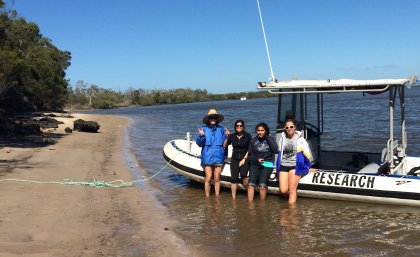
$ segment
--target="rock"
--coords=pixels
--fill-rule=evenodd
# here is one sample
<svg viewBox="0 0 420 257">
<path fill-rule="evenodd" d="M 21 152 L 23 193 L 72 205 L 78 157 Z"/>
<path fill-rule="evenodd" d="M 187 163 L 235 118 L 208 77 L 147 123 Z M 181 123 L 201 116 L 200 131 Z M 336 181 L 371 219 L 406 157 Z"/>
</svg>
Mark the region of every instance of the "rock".
<svg viewBox="0 0 420 257">
<path fill-rule="evenodd" d="M 0 122 L 0 141 L 11 143 L 19 142 L 20 143 L 33 143 L 41 145 L 46 145 L 55 143 L 54 139 L 50 138 L 44 134 L 41 129 L 39 120 L 29 118 L 21 117 L 17 117 L 15 118 L 11 118 Z"/>
<path fill-rule="evenodd" d="M 35 121 L 31 119 L 17 119 L 13 121 L 15 122 L 9 123 L 8 130 L 11 135 L 41 135 L 42 133 L 40 129 L 40 126 L 37 121 Z"/>
<path fill-rule="evenodd" d="M 85 121 L 81 119 L 80 119 L 73 121 L 74 125 L 73 130 L 75 131 L 86 132 L 90 132 L 95 133 L 99 130 L 100 126 L 97 122 L 93 121 Z"/>
<path fill-rule="evenodd" d="M 72 133 L 72 129 L 70 127 L 66 127 L 65 130 L 66 133 Z"/>
<path fill-rule="evenodd" d="M 64 123 L 53 118 L 48 117 L 44 117 L 40 119 L 39 120 L 40 127 L 44 129 L 49 128 L 58 128 L 58 124 L 64 124 Z"/>
</svg>

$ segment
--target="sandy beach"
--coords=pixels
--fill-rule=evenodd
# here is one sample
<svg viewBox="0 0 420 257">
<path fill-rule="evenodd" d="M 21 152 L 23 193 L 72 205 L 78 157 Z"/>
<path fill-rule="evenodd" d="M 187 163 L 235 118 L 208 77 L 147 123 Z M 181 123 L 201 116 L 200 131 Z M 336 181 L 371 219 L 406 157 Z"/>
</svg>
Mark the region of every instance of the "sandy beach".
<svg viewBox="0 0 420 257">
<path fill-rule="evenodd" d="M 0 256 L 189 256 L 194 255 L 194 251 L 185 245 L 183 241 L 177 238 L 172 230 L 175 223 L 169 217 L 168 210 L 158 204 L 151 193 L 138 187 L 112 188 L 99 188 L 76 185 L 44 184 L 7 181 L 0 181 Z M 72 114 L 75 118 L 55 118 L 66 123 L 60 125 L 58 129 L 45 130 L 57 139 L 57 143 L 43 147 L 22 145 L 14 146 L 0 146 L 0 180 L 9 179 L 22 179 L 36 181 L 59 181 L 63 179 L 73 179 L 77 181 L 90 181 L 94 179 L 105 181 L 118 180 L 131 181 L 132 177 L 123 156 L 124 132 L 129 120 L 123 117 L 80 114 Z M 64 133 L 64 127 L 73 128 L 73 120 L 78 118 L 96 121 L 101 125 L 99 133 L 74 132 L 69 134 Z"/>
</svg>

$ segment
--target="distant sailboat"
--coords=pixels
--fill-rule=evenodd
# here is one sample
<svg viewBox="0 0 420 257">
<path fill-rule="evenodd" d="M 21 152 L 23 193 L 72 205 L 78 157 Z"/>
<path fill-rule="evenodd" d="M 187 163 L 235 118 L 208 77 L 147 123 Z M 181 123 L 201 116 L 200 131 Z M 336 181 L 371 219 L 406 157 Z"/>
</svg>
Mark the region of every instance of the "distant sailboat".
<svg viewBox="0 0 420 257">
<path fill-rule="evenodd" d="M 247 100 L 246 96 L 243 96 L 239 99 L 242 100 Z"/>
</svg>

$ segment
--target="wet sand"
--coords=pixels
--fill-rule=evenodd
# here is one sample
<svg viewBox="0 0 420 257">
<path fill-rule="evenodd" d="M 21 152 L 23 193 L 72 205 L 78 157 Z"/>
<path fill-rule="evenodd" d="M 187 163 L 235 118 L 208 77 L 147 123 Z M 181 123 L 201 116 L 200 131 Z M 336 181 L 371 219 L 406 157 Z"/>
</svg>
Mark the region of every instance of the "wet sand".
<svg viewBox="0 0 420 257">
<path fill-rule="evenodd" d="M 183 241 L 177 238 L 172 230 L 175 224 L 169 217 L 168 211 L 157 203 L 150 190 L 139 187 L 111 188 L 99 188 L 75 185 L 42 184 L 22 182 L 0 181 L 0 256 L 181 256 L 195 256 L 194 250 L 186 246 Z M 43 147 L 20 145 L 11 147 L 0 145 L 0 180 L 9 179 L 21 179 L 39 181 L 59 181 L 63 179 L 73 179 L 77 181 L 90 181 L 94 179 L 102 181 L 122 180 L 131 181 L 132 177 L 123 156 L 124 132 L 129 121 L 125 117 L 79 114 L 72 114 L 75 118 L 55 118 L 64 122 L 58 129 L 51 129 L 44 131 L 57 139 L 57 143 Z M 73 120 L 78 118 L 96 121 L 101 125 L 99 133 L 74 132 L 69 135 L 64 132 L 65 127 L 73 128 Z"/>
</svg>

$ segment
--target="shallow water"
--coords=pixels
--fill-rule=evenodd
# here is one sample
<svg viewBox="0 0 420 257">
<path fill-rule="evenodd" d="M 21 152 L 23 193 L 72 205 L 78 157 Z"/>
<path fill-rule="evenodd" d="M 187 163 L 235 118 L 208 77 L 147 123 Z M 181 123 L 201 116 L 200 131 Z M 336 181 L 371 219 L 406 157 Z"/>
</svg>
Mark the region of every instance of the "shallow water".
<svg viewBox="0 0 420 257">
<path fill-rule="evenodd" d="M 232 200 L 228 190 L 224 190 L 219 198 L 213 197 L 205 198 L 202 185 L 190 181 L 168 168 L 146 184 L 139 184 L 139 187 L 146 187 L 156 195 L 161 203 L 169 208 L 170 214 L 179 222 L 174 231 L 203 256 L 225 255 L 230 256 L 414 256 L 420 253 L 420 209 L 411 207 L 299 198 L 297 208 L 289 208 L 286 200 L 270 195 L 265 202 L 257 200 L 253 203 L 248 203 L 245 193 L 241 193 L 236 200 Z M 277 106 L 277 98 L 240 101 L 227 101 L 132 108 L 98 111 L 94 113 L 125 115 L 134 120 L 127 136 L 131 144 L 135 159 L 131 165 L 136 178 L 153 175 L 166 164 L 162 156 L 162 147 L 169 140 L 185 137 L 187 131 L 195 135 L 203 117 L 210 108 L 215 108 L 226 117 L 222 124 L 232 130 L 234 121 L 238 118 L 244 119 L 248 131 L 254 135 L 253 128 L 260 121 L 267 122 L 274 132 Z M 357 94 L 332 95 L 325 98 L 325 126 L 323 137 L 325 148 L 346 150 L 356 148 L 362 151 L 380 151 L 385 147 L 388 134 L 388 122 L 387 95 L 367 96 L 361 102 Z M 408 130 L 408 154 L 420 153 L 420 89 L 407 92 L 406 111 Z M 146 173 L 142 175 L 137 167 L 141 167 Z"/>
</svg>

